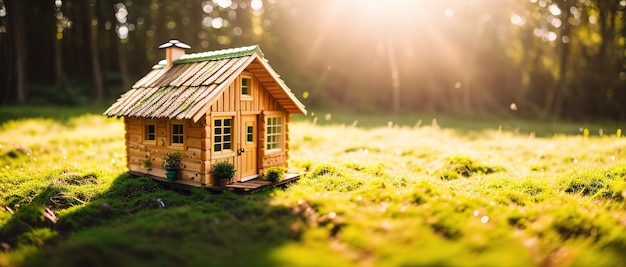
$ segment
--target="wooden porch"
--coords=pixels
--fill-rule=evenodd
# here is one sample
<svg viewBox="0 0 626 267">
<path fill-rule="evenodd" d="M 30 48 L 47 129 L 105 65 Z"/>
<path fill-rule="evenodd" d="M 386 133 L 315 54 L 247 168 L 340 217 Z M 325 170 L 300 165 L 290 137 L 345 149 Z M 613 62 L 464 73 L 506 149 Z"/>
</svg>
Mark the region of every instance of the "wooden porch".
<svg viewBox="0 0 626 267">
<path fill-rule="evenodd" d="M 265 180 L 255 179 L 244 182 L 236 182 L 223 186 L 212 185 L 206 186 L 202 185 L 199 183 L 187 180 L 182 180 L 180 179 L 173 182 L 169 182 L 164 178 L 152 176 L 152 178 L 159 182 L 163 185 L 181 189 L 189 190 L 191 188 L 204 188 L 210 191 L 215 192 L 229 191 L 241 194 L 250 194 L 261 191 L 265 189 L 276 187 L 291 183 L 296 181 L 300 178 L 300 174 L 293 174 L 287 173 L 285 179 L 279 182 L 273 183 Z"/>
</svg>

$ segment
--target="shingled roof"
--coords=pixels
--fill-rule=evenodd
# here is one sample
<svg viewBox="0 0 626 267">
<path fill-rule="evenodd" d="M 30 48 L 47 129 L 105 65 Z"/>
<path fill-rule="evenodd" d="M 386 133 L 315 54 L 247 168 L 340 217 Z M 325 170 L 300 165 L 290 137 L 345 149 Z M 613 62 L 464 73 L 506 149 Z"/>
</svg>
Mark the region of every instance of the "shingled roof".
<svg viewBox="0 0 626 267">
<path fill-rule="evenodd" d="M 165 60 L 160 61 L 150 72 L 134 84 L 131 90 L 125 93 L 110 107 L 103 114 L 109 116 L 119 116 L 177 119 L 192 119 L 196 121 L 200 119 L 221 94 L 245 68 L 256 75 L 264 86 L 281 105 L 290 113 L 307 114 L 304 106 L 294 95 L 267 62 L 258 46 L 251 46 L 191 54 L 185 54 L 173 62 L 173 67 L 167 68 Z"/>
</svg>

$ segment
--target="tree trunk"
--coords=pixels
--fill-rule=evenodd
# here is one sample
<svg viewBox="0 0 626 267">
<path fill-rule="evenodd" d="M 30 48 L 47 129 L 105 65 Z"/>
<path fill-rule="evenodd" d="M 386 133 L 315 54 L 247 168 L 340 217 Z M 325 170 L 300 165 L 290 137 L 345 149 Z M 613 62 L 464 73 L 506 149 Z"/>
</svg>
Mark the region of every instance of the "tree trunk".
<svg viewBox="0 0 626 267">
<path fill-rule="evenodd" d="M 9 89 L 12 85 L 13 76 L 12 55 L 10 48 L 10 42 L 12 39 L 7 37 L 8 33 L 7 32 L 8 20 L 6 16 L 0 18 L 0 65 L 0 81 L 2 81 L 1 88 L 2 94 L 0 97 L 0 105 L 5 105 L 9 101 L 10 93 Z M 4 1 L 0 0 L 0 8 L 5 8 Z"/>
<path fill-rule="evenodd" d="M 617 20 L 616 22 L 618 1 L 612 1 L 604 0 L 597 3 L 601 40 L 596 61 L 597 67 L 597 76 L 596 74 L 599 89 L 604 90 L 610 89 L 610 85 L 615 79 L 614 75 L 616 69 L 614 64 L 616 58 L 614 54 L 614 49 Z"/>
<path fill-rule="evenodd" d="M 131 86 L 132 86 L 130 81 L 129 74 L 128 66 L 126 56 L 126 46 L 127 40 L 119 40 L 118 44 L 117 42 L 118 59 L 120 71 L 121 72 L 123 91 L 125 91 L 129 90 Z"/>
<path fill-rule="evenodd" d="M 62 14 L 62 4 L 58 6 L 55 2 L 55 11 L 54 9 L 55 21 L 56 23 L 54 29 L 57 32 L 54 36 L 54 51 L 55 73 L 54 80 L 56 91 L 63 91 L 64 82 L 63 81 L 63 72 L 62 41 L 64 28 L 63 21 L 63 17 L 59 17 L 60 14 Z"/>
<path fill-rule="evenodd" d="M 560 118 L 561 116 L 565 93 L 567 80 L 567 73 L 569 61 L 570 48 L 571 48 L 570 42 L 563 42 L 561 38 L 561 40 L 557 39 L 561 46 L 561 49 L 559 57 L 559 71 L 557 83 L 554 92 L 553 104 L 552 113 L 553 118 Z M 571 4 L 566 0 L 559 6 L 562 12 L 562 20 L 566 22 L 569 17 Z M 562 39 L 565 35 L 570 39 L 571 26 L 568 22 L 562 24 L 561 30 L 559 35 Z"/>
<path fill-rule="evenodd" d="M 400 111 L 400 82 L 399 73 L 396 60 L 396 57 L 393 45 L 394 45 L 391 35 L 387 35 L 386 41 L 387 45 L 387 51 L 389 60 L 392 88 L 392 112 L 397 115 Z"/>
<path fill-rule="evenodd" d="M 102 101 L 104 94 L 103 82 L 99 56 L 98 49 L 98 33 L 96 12 L 97 1 L 93 1 L 93 2 L 89 4 L 88 10 L 89 14 L 88 19 L 89 17 L 90 26 L 89 30 L 90 34 L 89 42 L 90 46 L 90 51 L 92 66 L 92 70 L 95 93 L 95 97 L 94 101 L 98 103 Z"/>
<path fill-rule="evenodd" d="M 603 74 L 608 66 L 606 63 L 607 55 L 611 55 L 611 46 L 614 41 L 616 22 L 617 6 L 619 5 L 619 1 L 601 0 L 597 0 L 597 4 L 598 14 L 599 17 L 598 22 L 600 27 L 600 31 L 601 39 L 600 46 L 598 50 L 599 66 L 599 73 Z"/>
<path fill-rule="evenodd" d="M 8 20 L 8 32 L 13 36 L 13 44 L 15 51 L 15 64 L 16 86 L 15 90 L 18 104 L 22 104 L 26 102 L 28 93 L 27 88 L 27 84 L 26 59 L 27 55 L 25 39 L 26 30 L 24 22 L 24 10 L 22 6 L 24 1 L 7 1 L 6 5 Z"/>
<path fill-rule="evenodd" d="M 55 56 L 55 86 L 57 90 L 58 91 L 62 91 L 64 86 L 63 79 L 63 68 L 62 59 L 61 38 L 60 40 L 58 36 L 55 36 L 54 46 Z"/>
</svg>

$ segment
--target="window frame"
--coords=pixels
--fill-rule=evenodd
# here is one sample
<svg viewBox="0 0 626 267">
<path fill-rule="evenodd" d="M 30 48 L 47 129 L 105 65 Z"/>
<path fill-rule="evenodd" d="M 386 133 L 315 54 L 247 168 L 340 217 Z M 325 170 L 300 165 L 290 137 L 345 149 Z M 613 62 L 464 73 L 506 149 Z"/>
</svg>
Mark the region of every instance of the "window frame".
<svg viewBox="0 0 626 267">
<path fill-rule="evenodd" d="M 186 137 L 185 122 L 181 120 L 170 120 L 169 126 L 169 145 L 171 146 L 184 147 Z M 175 127 L 175 125 L 180 125 L 182 133 L 174 133 Z M 180 136 L 182 142 L 174 142 L 174 136 Z"/>
<path fill-rule="evenodd" d="M 150 144 L 156 144 L 157 135 L 156 134 L 157 125 L 156 120 L 152 119 L 144 119 L 143 123 L 142 134 L 142 139 L 143 143 Z M 151 134 L 148 130 L 149 126 L 152 126 L 152 130 Z M 152 135 L 153 139 L 148 139 L 149 135 Z"/>
<path fill-rule="evenodd" d="M 244 128 L 245 134 L 245 140 L 246 144 L 251 144 L 255 142 L 256 133 L 255 132 L 255 122 L 251 121 L 247 121 L 245 124 L 245 130 Z"/>
<path fill-rule="evenodd" d="M 239 91 L 241 98 L 242 101 L 252 101 L 253 99 L 252 95 L 254 86 L 253 87 L 254 82 L 252 76 L 250 75 L 242 74 L 240 77 L 240 82 Z M 244 80 L 248 80 L 250 82 L 247 86 L 247 92 L 243 93 L 244 84 Z"/>
<path fill-rule="evenodd" d="M 231 116 L 221 116 L 219 117 L 215 117 L 212 119 L 211 144 L 211 152 L 215 154 L 225 154 L 234 153 L 234 147 L 233 149 L 234 141 L 233 139 L 234 135 L 234 118 Z M 227 135 L 230 139 L 228 142 L 230 148 L 224 148 L 225 141 L 224 140 Z M 221 146 L 219 151 L 216 151 L 216 146 L 218 142 L 216 142 L 216 137 L 220 137 L 219 145 Z M 227 128 L 225 124 L 225 120 L 230 120 L 230 124 Z M 218 120 L 221 122 L 219 126 L 215 124 Z M 228 134 L 224 134 L 228 128 Z M 218 128 L 220 131 L 219 135 L 217 132 Z"/>
<path fill-rule="evenodd" d="M 284 147 L 285 133 L 285 116 L 267 116 L 265 119 L 265 142 L 264 146 L 266 154 L 269 154 L 278 152 L 283 151 Z M 276 121 L 272 122 L 272 120 L 278 120 L 278 124 Z M 277 128 L 280 131 L 276 131 Z"/>
</svg>

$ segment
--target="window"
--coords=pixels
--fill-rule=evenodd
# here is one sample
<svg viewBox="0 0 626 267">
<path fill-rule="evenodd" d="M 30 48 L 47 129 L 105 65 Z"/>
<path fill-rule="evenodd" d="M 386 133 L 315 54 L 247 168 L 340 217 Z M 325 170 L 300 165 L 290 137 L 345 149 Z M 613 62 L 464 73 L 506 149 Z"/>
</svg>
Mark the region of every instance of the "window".
<svg viewBox="0 0 626 267">
<path fill-rule="evenodd" d="M 254 141 L 254 123 L 252 122 L 246 122 L 246 142 L 249 143 L 253 143 Z"/>
<path fill-rule="evenodd" d="M 213 132 L 214 136 L 213 149 L 214 152 L 219 152 L 232 149 L 232 125 L 231 127 L 232 119 L 230 118 L 220 118 L 214 120 L 214 128 Z"/>
<path fill-rule="evenodd" d="M 180 123 L 172 123 L 171 126 L 171 143 L 174 144 L 184 144 L 184 125 Z"/>
<path fill-rule="evenodd" d="M 144 124 L 144 140 L 149 141 L 155 141 L 156 139 L 156 128 L 155 124 L 153 120 L 146 120 Z"/>
<path fill-rule="evenodd" d="M 266 119 L 266 150 L 281 149 L 283 140 L 283 117 L 271 117 Z"/>
<path fill-rule="evenodd" d="M 244 95 L 250 96 L 251 94 L 251 79 L 249 78 L 242 78 L 241 81 L 241 94 Z"/>
</svg>

